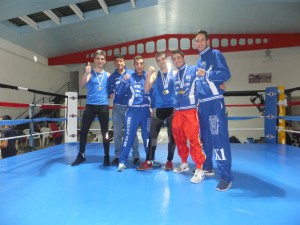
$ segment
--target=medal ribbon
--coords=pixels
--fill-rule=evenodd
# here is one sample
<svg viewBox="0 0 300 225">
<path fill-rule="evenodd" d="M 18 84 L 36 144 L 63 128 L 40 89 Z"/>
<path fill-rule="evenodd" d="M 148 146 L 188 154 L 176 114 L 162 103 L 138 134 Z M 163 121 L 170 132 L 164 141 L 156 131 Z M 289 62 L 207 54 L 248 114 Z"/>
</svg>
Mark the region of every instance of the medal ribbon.
<svg viewBox="0 0 300 225">
<path fill-rule="evenodd" d="M 186 74 L 187 70 L 187 65 L 185 65 L 185 69 L 183 73 L 181 80 L 180 77 L 180 70 L 179 68 L 178 72 L 180 83 L 180 89 L 183 90 L 184 82 L 184 78 Z"/>
<path fill-rule="evenodd" d="M 104 76 L 104 71 L 102 76 L 101 78 L 101 82 L 100 83 L 99 77 L 101 73 L 98 74 L 95 70 L 95 72 L 98 80 L 99 86 L 99 88 L 102 88 L 102 84 Z"/>
<path fill-rule="evenodd" d="M 168 88 L 169 79 L 168 75 L 169 71 L 167 73 L 165 78 L 164 74 L 160 71 L 161 76 L 163 84 L 164 90 L 167 90 Z"/>
</svg>

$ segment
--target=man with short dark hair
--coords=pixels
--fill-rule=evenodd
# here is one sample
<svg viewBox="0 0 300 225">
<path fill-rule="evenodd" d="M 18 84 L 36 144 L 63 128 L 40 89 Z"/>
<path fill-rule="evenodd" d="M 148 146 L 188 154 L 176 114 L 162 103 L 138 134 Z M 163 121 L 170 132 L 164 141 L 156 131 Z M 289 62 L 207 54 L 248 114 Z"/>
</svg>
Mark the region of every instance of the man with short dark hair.
<svg viewBox="0 0 300 225">
<path fill-rule="evenodd" d="M 175 86 L 174 78 L 172 68 L 168 68 L 167 61 L 167 56 L 166 52 L 158 52 L 155 57 L 160 70 L 156 73 L 151 74 L 147 74 L 144 88 L 145 92 L 153 91 L 154 107 L 152 113 L 150 131 L 150 137 L 146 159 L 137 169 L 137 170 L 141 171 L 153 169 L 153 161 L 155 156 L 155 152 L 157 145 L 157 139 L 160 131 L 165 120 L 167 122 L 168 142 L 168 152 L 167 161 L 164 167 L 164 170 L 169 171 L 173 171 L 173 162 L 174 152 L 176 147 L 175 142 L 173 135 L 172 128 L 172 122 L 174 110 Z"/>
<path fill-rule="evenodd" d="M 85 68 L 85 72 L 82 77 L 81 85 L 87 87 L 87 92 L 86 107 L 83 114 L 82 119 L 82 126 L 80 132 L 80 149 L 78 155 L 76 159 L 71 165 L 76 166 L 80 164 L 86 160 L 85 153 L 85 149 L 87 141 L 87 136 L 90 127 L 96 116 L 98 117 L 100 124 L 102 137 L 103 141 L 104 151 L 104 157 L 103 166 L 110 166 L 109 151 L 109 146 L 110 142 L 108 133 L 109 113 L 108 88 L 108 78 L 110 74 L 104 70 L 104 66 L 106 62 L 106 55 L 105 51 L 101 50 L 97 50 L 95 53 L 94 62 L 95 64 L 93 70 L 89 62 Z"/>
<path fill-rule="evenodd" d="M 108 85 L 110 98 L 114 99 L 113 100 L 112 120 L 113 124 L 114 141 L 115 151 L 115 157 L 113 161 L 112 160 L 112 165 L 119 165 L 119 156 L 122 142 L 125 114 L 128 107 L 128 94 L 120 95 L 116 89 L 117 86 L 119 85 L 122 78 L 124 76 L 127 74 L 131 75 L 134 71 L 128 69 L 125 65 L 125 58 L 120 52 L 114 56 L 114 60 L 115 70 L 108 79 Z M 139 147 L 139 143 L 137 135 L 132 146 L 133 152 L 132 150 L 133 162 L 135 165 L 140 163 L 138 147 Z"/>
<path fill-rule="evenodd" d="M 199 136 L 199 124 L 197 112 L 196 91 L 196 66 L 186 65 L 183 52 L 179 50 L 174 50 L 171 54 L 172 61 L 174 65 L 178 70 L 175 74 L 175 101 L 174 106 L 175 110 L 172 124 L 173 134 L 181 161 L 180 165 L 174 169 L 175 174 L 190 171 L 187 160 L 190 153 L 192 158 L 196 165 L 196 169 L 194 175 L 189 182 L 196 183 L 200 183 L 204 178 L 203 164 L 206 156 L 202 150 L 201 143 Z M 187 144 L 187 139 L 189 142 L 189 147 Z"/>
<path fill-rule="evenodd" d="M 125 170 L 130 149 L 132 146 L 138 130 L 139 126 L 141 126 L 141 132 L 145 151 L 147 154 L 147 149 L 149 140 L 150 126 L 150 97 L 149 93 L 145 92 L 144 87 L 145 82 L 146 78 L 146 73 L 144 70 L 145 65 L 142 56 L 138 55 L 134 59 L 135 72 L 131 75 L 127 74 L 123 77 L 120 83 L 117 88 L 120 95 L 128 95 L 128 108 L 125 115 L 124 132 L 124 136 L 121 148 L 120 155 L 120 162 L 118 167 L 118 171 L 121 172 Z"/>
<path fill-rule="evenodd" d="M 17 139 L 6 139 L 0 141 L 1 155 L 2 158 L 6 158 L 9 157 L 14 156 L 17 154 L 16 143 Z M 3 129 L 1 133 L 1 138 L 7 138 L 17 136 L 16 132 L 12 126 L 8 125 L 3 125 L 2 127 Z M 0 118 L 0 120 L 11 120 L 11 118 L 9 115 L 5 115 Z"/>
<path fill-rule="evenodd" d="M 216 188 L 219 191 L 225 191 L 229 189 L 232 183 L 231 164 L 231 150 L 228 129 L 228 123 L 226 115 L 226 109 L 223 95 L 224 91 L 221 84 L 229 80 L 231 76 L 231 74 L 225 59 L 220 51 L 209 47 L 210 41 L 207 32 L 204 30 L 199 30 L 195 36 L 195 45 L 200 55 L 197 65 L 198 69 L 197 74 L 198 75 L 200 88 L 197 89 L 198 91 L 197 95 L 199 99 L 198 111 L 201 127 L 201 137 L 203 144 L 203 149 L 206 154 L 206 160 L 203 166 L 204 171 L 206 175 L 214 175 L 212 158 L 214 153 L 216 161 L 221 178 Z"/>
</svg>

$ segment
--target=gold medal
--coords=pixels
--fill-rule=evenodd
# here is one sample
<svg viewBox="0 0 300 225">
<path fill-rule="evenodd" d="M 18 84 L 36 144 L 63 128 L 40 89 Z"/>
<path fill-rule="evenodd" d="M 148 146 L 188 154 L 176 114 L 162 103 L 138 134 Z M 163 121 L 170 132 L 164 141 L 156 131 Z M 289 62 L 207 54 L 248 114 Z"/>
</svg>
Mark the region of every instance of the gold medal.
<svg viewBox="0 0 300 225">
<path fill-rule="evenodd" d="M 102 90 L 102 87 L 100 85 L 99 90 Z"/>
<path fill-rule="evenodd" d="M 163 93 L 165 95 L 169 94 L 169 91 L 168 90 L 164 90 Z"/>
<path fill-rule="evenodd" d="M 182 96 L 184 94 L 184 90 L 180 90 L 179 94 L 180 93 Z"/>
</svg>

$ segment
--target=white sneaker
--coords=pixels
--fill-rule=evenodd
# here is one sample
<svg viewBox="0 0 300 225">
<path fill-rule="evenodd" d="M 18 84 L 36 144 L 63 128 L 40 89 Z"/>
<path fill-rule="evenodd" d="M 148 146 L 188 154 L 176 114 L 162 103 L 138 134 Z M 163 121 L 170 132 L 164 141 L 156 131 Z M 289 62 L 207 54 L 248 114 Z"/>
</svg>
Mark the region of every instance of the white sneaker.
<svg viewBox="0 0 300 225">
<path fill-rule="evenodd" d="M 120 163 L 117 170 L 119 171 L 117 172 L 123 172 L 124 168 L 125 170 L 126 168 L 125 164 L 121 163 Z"/>
<path fill-rule="evenodd" d="M 176 167 L 173 171 L 176 173 L 180 173 L 189 171 L 189 168 L 188 163 L 181 163 L 179 167 Z"/>
<path fill-rule="evenodd" d="M 204 176 L 204 171 L 200 169 L 196 169 L 195 172 L 194 176 L 191 178 L 190 182 L 195 183 L 199 183 L 204 179 L 205 175 Z"/>
</svg>

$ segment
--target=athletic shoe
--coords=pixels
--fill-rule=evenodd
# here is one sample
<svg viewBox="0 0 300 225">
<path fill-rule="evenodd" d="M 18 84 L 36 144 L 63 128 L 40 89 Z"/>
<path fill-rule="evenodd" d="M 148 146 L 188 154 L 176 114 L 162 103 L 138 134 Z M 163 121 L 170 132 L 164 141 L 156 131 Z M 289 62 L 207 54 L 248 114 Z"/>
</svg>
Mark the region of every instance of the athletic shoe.
<svg viewBox="0 0 300 225">
<path fill-rule="evenodd" d="M 214 170 L 212 169 L 208 170 L 203 170 L 206 177 L 207 176 L 214 176 Z M 192 174 L 194 175 L 195 174 L 195 170 L 193 170 Z"/>
<path fill-rule="evenodd" d="M 232 183 L 231 181 L 229 182 L 225 181 L 227 180 L 221 179 L 216 188 L 217 191 L 226 191 L 231 188 Z"/>
<path fill-rule="evenodd" d="M 176 167 L 173 171 L 176 173 L 180 173 L 189 171 L 189 168 L 188 163 L 181 163 L 179 167 Z"/>
<path fill-rule="evenodd" d="M 139 165 L 141 163 L 139 158 L 134 158 L 133 163 L 135 165 Z"/>
<path fill-rule="evenodd" d="M 204 171 L 200 169 L 196 169 L 195 172 L 194 176 L 191 178 L 190 182 L 195 183 L 199 183 L 204 179 L 205 175 L 204 176 Z"/>
<path fill-rule="evenodd" d="M 115 159 L 111 162 L 112 164 L 113 165 L 118 165 L 119 163 L 119 158 L 113 158 Z"/>
<path fill-rule="evenodd" d="M 125 170 L 126 168 L 125 164 L 121 163 L 120 163 L 117 170 L 119 171 L 117 172 L 123 172 L 124 168 Z"/>
<path fill-rule="evenodd" d="M 152 170 L 153 168 L 153 166 L 151 162 L 149 165 L 147 161 L 146 161 L 142 163 L 141 162 L 140 166 L 137 167 L 138 172 L 139 171 Z"/>
<path fill-rule="evenodd" d="M 86 158 L 84 154 L 85 153 L 78 153 L 76 160 L 70 165 L 72 166 L 76 166 L 80 164 L 86 160 Z"/>
<path fill-rule="evenodd" d="M 160 163 L 156 161 L 152 161 L 153 168 L 154 167 L 161 167 L 161 163 Z"/>
<path fill-rule="evenodd" d="M 173 165 L 172 161 L 167 161 L 164 167 L 162 168 L 166 171 L 172 171 L 173 169 Z"/>
<path fill-rule="evenodd" d="M 110 166 L 110 161 L 109 156 L 104 156 L 103 166 Z"/>
<path fill-rule="evenodd" d="M 208 170 L 204 170 L 204 174 L 207 176 L 214 176 L 214 170 L 212 169 Z"/>
</svg>

